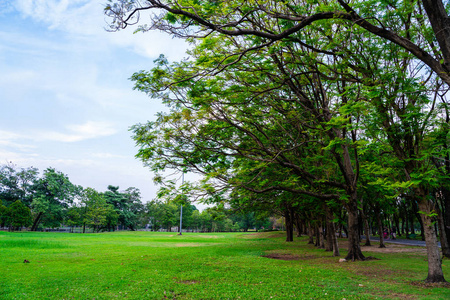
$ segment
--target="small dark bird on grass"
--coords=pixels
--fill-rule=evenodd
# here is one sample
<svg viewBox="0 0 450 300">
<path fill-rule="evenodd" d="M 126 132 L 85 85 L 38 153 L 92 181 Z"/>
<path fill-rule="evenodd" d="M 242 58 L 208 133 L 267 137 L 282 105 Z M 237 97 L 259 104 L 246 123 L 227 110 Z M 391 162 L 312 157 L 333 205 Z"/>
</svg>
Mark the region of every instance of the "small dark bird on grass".
<svg viewBox="0 0 450 300">
<path fill-rule="evenodd" d="M 30 260 L 29 262 L 26 258 L 24 261 L 24 263 L 30 263 Z"/>
</svg>

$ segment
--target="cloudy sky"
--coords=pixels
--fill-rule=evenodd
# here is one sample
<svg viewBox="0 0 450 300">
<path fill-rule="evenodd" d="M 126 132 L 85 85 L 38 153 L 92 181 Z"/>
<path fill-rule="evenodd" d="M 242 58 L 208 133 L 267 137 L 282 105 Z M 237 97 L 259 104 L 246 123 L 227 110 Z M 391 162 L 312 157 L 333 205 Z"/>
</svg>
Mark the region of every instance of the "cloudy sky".
<svg viewBox="0 0 450 300">
<path fill-rule="evenodd" d="M 151 69 L 154 59 L 163 53 L 171 60 L 178 60 L 184 57 L 185 43 L 158 32 L 132 34 L 133 29 L 112 33 L 104 31 L 107 21 L 102 11 L 106 0 L 0 0 L 0 164 L 11 161 L 20 167 L 33 166 L 43 170 L 51 166 L 68 175 L 73 183 L 103 191 L 110 185 L 118 186 L 122 189 L 133 186 L 141 190 L 144 201 L 152 200 L 157 189 L 152 182 L 153 175 L 134 157 L 136 150 L 128 129 L 134 124 L 154 118 L 155 113 L 164 109 L 160 102 L 148 98 L 145 94 L 132 90 L 133 83 L 128 79 L 135 71 Z"/>
</svg>

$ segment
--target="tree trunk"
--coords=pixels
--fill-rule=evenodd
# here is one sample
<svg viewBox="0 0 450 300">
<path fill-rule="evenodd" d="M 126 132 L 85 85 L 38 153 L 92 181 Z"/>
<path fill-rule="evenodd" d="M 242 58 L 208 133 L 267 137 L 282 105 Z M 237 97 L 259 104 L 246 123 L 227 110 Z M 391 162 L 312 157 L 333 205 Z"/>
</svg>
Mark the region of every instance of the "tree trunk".
<svg viewBox="0 0 450 300">
<path fill-rule="evenodd" d="M 294 224 L 297 232 L 296 233 L 296 237 L 301 237 L 302 231 L 302 224 L 300 218 L 300 216 L 296 213 L 294 213 L 294 220 L 295 220 Z"/>
<path fill-rule="evenodd" d="M 446 69 L 446 70 L 450 70 L 450 20 L 446 11 L 444 4 L 442 0 L 438 1 L 434 0 L 422 0 L 423 6 L 425 10 L 432 27 L 441 52 L 443 57 L 442 63 Z"/>
<path fill-rule="evenodd" d="M 308 244 L 314 244 L 314 232 L 313 228 L 310 221 L 309 223 L 308 221 L 308 235 L 309 237 Z"/>
<path fill-rule="evenodd" d="M 294 227 L 293 216 L 293 211 L 292 207 L 288 207 L 290 208 L 286 208 L 285 213 L 285 218 L 286 236 L 286 242 L 292 242 L 293 240 L 293 231 Z"/>
<path fill-rule="evenodd" d="M 411 234 L 415 234 L 414 222 L 414 218 L 413 213 L 411 213 L 409 214 L 410 218 L 409 217 L 410 225 L 410 232 Z"/>
<path fill-rule="evenodd" d="M 378 227 L 380 243 L 379 248 L 386 248 L 385 244 L 384 243 L 384 234 L 383 225 L 381 220 L 380 211 L 379 209 L 376 209 L 376 211 Z"/>
<path fill-rule="evenodd" d="M 331 225 L 333 234 L 332 233 L 333 250 L 333 257 L 340 256 L 340 253 L 338 244 L 338 240 L 335 233 L 335 225 L 332 221 Z"/>
<path fill-rule="evenodd" d="M 450 240 L 450 190 L 446 188 L 442 188 L 442 193 L 443 195 L 441 203 L 442 205 L 442 213 L 444 226 L 447 239 L 447 243 L 449 243 L 450 244 L 449 238 Z"/>
<path fill-rule="evenodd" d="M 31 228 L 31 231 L 36 231 L 40 221 L 43 214 L 42 212 L 39 212 Z"/>
<path fill-rule="evenodd" d="M 354 261 L 357 260 L 365 260 L 365 256 L 362 253 L 359 242 L 358 231 L 358 209 L 357 207 L 356 196 L 353 200 L 351 199 L 347 206 L 348 216 L 348 253 L 345 259 Z"/>
<path fill-rule="evenodd" d="M 405 227 L 406 229 L 408 224 L 407 223 L 407 218 L 403 217 L 402 219 L 401 226 L 401 232 L 399 234 L 403 235 L 403 234 L 407 235 L 408 234 L 407 232 L 407 228 L 406 231 L 405 232 Z"/>
<path fill-rule="evenodd" d="M 321 249 L 325 249 L 325 243 L 323 221 L 321 221 L 319 227 L 319 233 L 320 243 L 319 248 Z"/>
<path fill-rule="evenodd" d="M 395 227 L 394 231 L 396 235 L 400 235 L 400 224 L 399 215 L 396 215 L 394 218 Z"/>
<path fill-rule="evenodd" d="M 333 251 L 333 235 L 335 236 L 334 228 L 333 223 L 333 215 L 331 211 L 327 206 L 326 208 L 326 214 L 327 212 L 326 221 L 326 244 L 325 251 Z"/>
<path fill-rule="evenodd" d="M 405 221 L 405 227 L 404 229 L 405 237 L 408 238 L 409 232 L 409 221 L 407 207 L 406 202 L 405 204 L 404 210 L 405 214 L 405 217 L 404 215 Z"/>
<path fill-rule="evenodd" d="M 428 282 L 445 282 L 442 267 L 442 262 L 440 256 L 436 233 L 434 229 L 433 222 L 434 221 L 431 215 L 434 210 L 432 203 L 426 199 L 427 193 L 422 190 L 418 190 L 417 196 L 420 196 L 421 200 L 418 204 L 421 215 L 422 222 L 424 225 L 424 229 L 426 244 L 428 260 L 428 275 L 425 281 Z"/>
<path fill-rule="evenodd" d="M 315 224 L 314 228 L 316 241 L 315 240 L 315 245 L 316 247 L 320 247 L 320 232 L 318 224 Z"/>
<path fill-rule="evenodd" d="M 365 213 L 364 212 L 363 207 L 360 211 L 360 214 L 363 222 L 364 228 L 364 233 L 366 237 L 365 247 L 366 246 L 371 246 L 370 235 L 369 224 Z M 361 201 L 362 203 L 362 200 Z"/>
<path fill-rule="evenodd" d="M 441 244 L 442 254 L 445 257 L 450 258 L 450 247 L 446 233 L 445 228 L 445 223 L 442 214 L 441 210 L 437 208 L 439 206 L 437 205 L 436 204 L 436 209 L 438 216 L 438 223 L 437 221 L 439 228 L 439 236 Z"/>
</svg>

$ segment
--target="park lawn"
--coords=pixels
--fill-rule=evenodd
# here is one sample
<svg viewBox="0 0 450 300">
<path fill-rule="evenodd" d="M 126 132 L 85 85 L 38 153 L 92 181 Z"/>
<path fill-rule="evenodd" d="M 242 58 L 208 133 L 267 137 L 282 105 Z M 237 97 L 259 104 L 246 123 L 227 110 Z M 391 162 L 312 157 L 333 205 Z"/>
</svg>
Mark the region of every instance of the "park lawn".
<svg viewBox="0 0 450 300">
<path fill-rule="evenodd" d="M 331 253 L 307 244 L 307 238 L 297 238 L 293 243 L 285 243 L 283 234 L 273 232 L 261 233 L 184 233 L 181 237 L 174 233 L 146 232 L 122 232 L 90 234 L 23 232 L 12 233 L 0 231 L 0 299 L 223 299 L 374 299 L 378 298 L 419 299 L 450 299 L 450 287 L 425 286 L 419 282 L 427 276 L 426 256 L 421 252 L 382 253 L 366 251 L 366 256 L 373 256 L 381 260 L 339 263 L 339 258 L 331 257 Z M 450 279 L 450 261 L 446 260 L 443 267 L 445 276 Z M 264 255 L 291 260 L 268 258 Z M 343 248 L 340 255 L 346 255 Z M 31 263 L 23 263 L 26 258 Z"/>
</svg>

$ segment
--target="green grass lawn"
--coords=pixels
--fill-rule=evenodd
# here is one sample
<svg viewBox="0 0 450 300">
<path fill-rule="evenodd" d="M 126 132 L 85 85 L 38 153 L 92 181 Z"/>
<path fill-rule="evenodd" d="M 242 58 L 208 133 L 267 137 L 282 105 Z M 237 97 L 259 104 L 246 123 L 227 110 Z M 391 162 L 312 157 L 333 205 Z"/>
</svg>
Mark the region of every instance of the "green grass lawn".
<svg viewBox="0 0 450 300">
<path fill-rule="evenodd" d="M 450 289 L 443 287 L 425 287 L 418 282 L 426 278 L 427 270 L 426 256 L 415 252 L 393 253 L 364 253 L 381 259 L 362 262 L 339 263 L 330 253 L 307 244 L 306 238 L 298 238 L 292 243 L 285 243 L 283 234 L 273 233 L 184 233 L 181 237 L 173 233 L 128 232 L 85 234 L 22 232 L 14 233 L 0 232 L 0 299 L 228 299 L 374 299 L 378 298 L 419 299 L 450 299 Z M 450 263 L 447 259 L 444 263 L 444 274 L 450 279 Z M 269 255 L 295 258 L 295 260 L 282 260 L 263 257 Z M 23 263 L 26 258 L 31 263 Z M 343 248 L 341 254 L 346 255 Z"/>
</svg>

